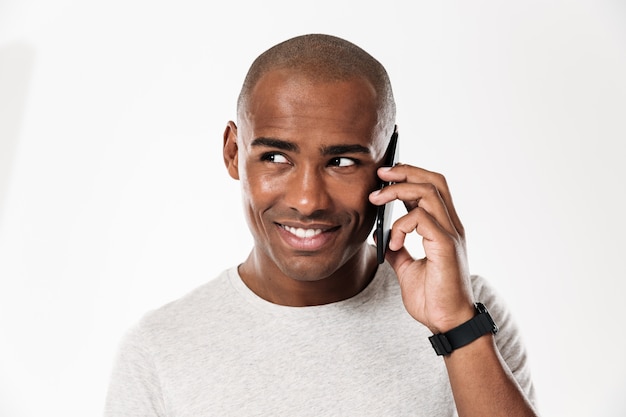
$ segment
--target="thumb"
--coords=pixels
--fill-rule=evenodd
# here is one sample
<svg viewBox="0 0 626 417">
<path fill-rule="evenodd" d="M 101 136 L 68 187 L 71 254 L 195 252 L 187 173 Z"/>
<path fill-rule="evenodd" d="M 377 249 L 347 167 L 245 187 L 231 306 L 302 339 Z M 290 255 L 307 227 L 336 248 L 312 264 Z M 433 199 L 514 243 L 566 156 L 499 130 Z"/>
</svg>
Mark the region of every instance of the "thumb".
<svg viewBox="0 0 626 417">
<path fill-rule="evenodd" d="M 395 251 L 388 249 L 385 256 L 386 261 L 390 264 L 396 273 L 396 275 L 400 276 L 403 270 L 414 261 L 414 260 L 404 245 L 399 250 Z"/>
</svg>

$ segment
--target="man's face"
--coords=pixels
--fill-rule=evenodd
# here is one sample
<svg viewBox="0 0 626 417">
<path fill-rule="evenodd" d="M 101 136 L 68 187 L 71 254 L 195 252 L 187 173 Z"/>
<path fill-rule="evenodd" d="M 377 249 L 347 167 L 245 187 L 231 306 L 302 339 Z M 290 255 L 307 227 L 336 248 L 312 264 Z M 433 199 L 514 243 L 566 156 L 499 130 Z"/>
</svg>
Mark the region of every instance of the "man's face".
<svg viewBox="0 0 626 417">
<path fill-rule="evenodd" d="M 335 82 L 315 82 L 287 70 L 274 70 L 260 79 L 239 115 L 239 128 L 231 127 L 231 135 L 236 135 L 237 153 L 229 172 L 242 181 L 243 201 L 249 226 L 255 241 L 254 255 L 264 273 L 274 272 L 277 267 L 283 274 L 300 281 L 313 281 L 327 278 L 340 268 L 364 261 L 367 249 L 366 240 L 375 219 L 375 208 L 368 202 L 368 194 L 376 188 L 377 182 L 375 171 L 382 161 L 388 139 L 373 88 L 369 82 L 361 78 Z"/>
</svg>

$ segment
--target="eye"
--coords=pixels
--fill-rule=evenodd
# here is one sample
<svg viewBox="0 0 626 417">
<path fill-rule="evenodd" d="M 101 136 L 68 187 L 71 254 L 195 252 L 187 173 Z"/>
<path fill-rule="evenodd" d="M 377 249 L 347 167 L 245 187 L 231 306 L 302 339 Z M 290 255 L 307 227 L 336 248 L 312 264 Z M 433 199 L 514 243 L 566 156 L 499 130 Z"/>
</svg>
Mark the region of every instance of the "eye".
<svg viewBox="0 0 626 417">
<path fill-rule="evenodd" d="M 330 160 L 329 165 L 339 167 L 347 167 L 356 165 L 358 161 L 355 160 L 351 158 L 343 157 L 337 157 Z"/>
<path fill-rule="evenodd" d="M 288 159 L 283 155 L 279 153 L 266 153 L 262 155 L 261 160 L 273 163 L 284 164 L 285 164 L 289 163 Z"/>
</svg>

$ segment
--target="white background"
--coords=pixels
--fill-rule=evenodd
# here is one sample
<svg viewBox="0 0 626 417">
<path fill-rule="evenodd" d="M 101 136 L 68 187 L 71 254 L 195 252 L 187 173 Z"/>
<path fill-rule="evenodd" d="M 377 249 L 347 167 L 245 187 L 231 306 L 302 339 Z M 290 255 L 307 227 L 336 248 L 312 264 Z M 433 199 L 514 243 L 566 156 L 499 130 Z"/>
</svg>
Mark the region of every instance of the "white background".
<svg viewBox="0 0 626 417">
<path fill-rule="evenodd" d="M 544 416 L 626 416 L 626 348 L 624 303 L 626 247 L 624 141 L 626 134 L 626 2 L 605 0 L 455 1 L 319 1 L 307 3 L 288 1 L 254 1 L 56 0 L 0 0 L 0 417 L 100 415 L 115 349 L 124 331 L 146 311 L 176 298 L 242 260 L 252 245 L 240 208 L 238 184 L 227 176 L 221 157 L 222 134 L 226 121 L 235 117 L 235 100 L 248 65 L 264 49 L 291 36 L 312 32 L 332 33 L 354 41 L 382 61 L 390 73 L 397 98 L 402 161 L 442 172 L 447 176 L 468 235 L 472 271 L 488 277 L 511 306 L 523 330 Z"/>
</svg>

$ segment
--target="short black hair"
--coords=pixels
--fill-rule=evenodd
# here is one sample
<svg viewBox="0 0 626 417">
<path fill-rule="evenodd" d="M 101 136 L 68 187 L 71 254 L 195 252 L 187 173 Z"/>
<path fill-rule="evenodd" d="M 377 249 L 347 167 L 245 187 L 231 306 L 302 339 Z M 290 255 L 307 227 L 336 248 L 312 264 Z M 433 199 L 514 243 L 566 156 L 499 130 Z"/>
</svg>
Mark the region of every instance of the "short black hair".
<svg viewBox="0 0 626 417">
<path fill-rule="evenodd" d="M 279 69 L 295 69 L 314 81 L 341 81 L 351 79 L 355 77 L 363 77 L 371 83 L 375 90 L 380 101 L 380 108 L 384 111 L 385 117 L 392 126 L 395 122 L 396 108 L 389 76 L 381 63 L 361 48 L 351 42 L 335 36 L 323 34 L 308 34 L 295 37 L 282 42 L 272 47 L 264 52 L 254 60 L 245 78 L 237 103 L 238 112 L 245 106 L 249 95 L 261 77 L 269 71 Z"/>
</svg>

